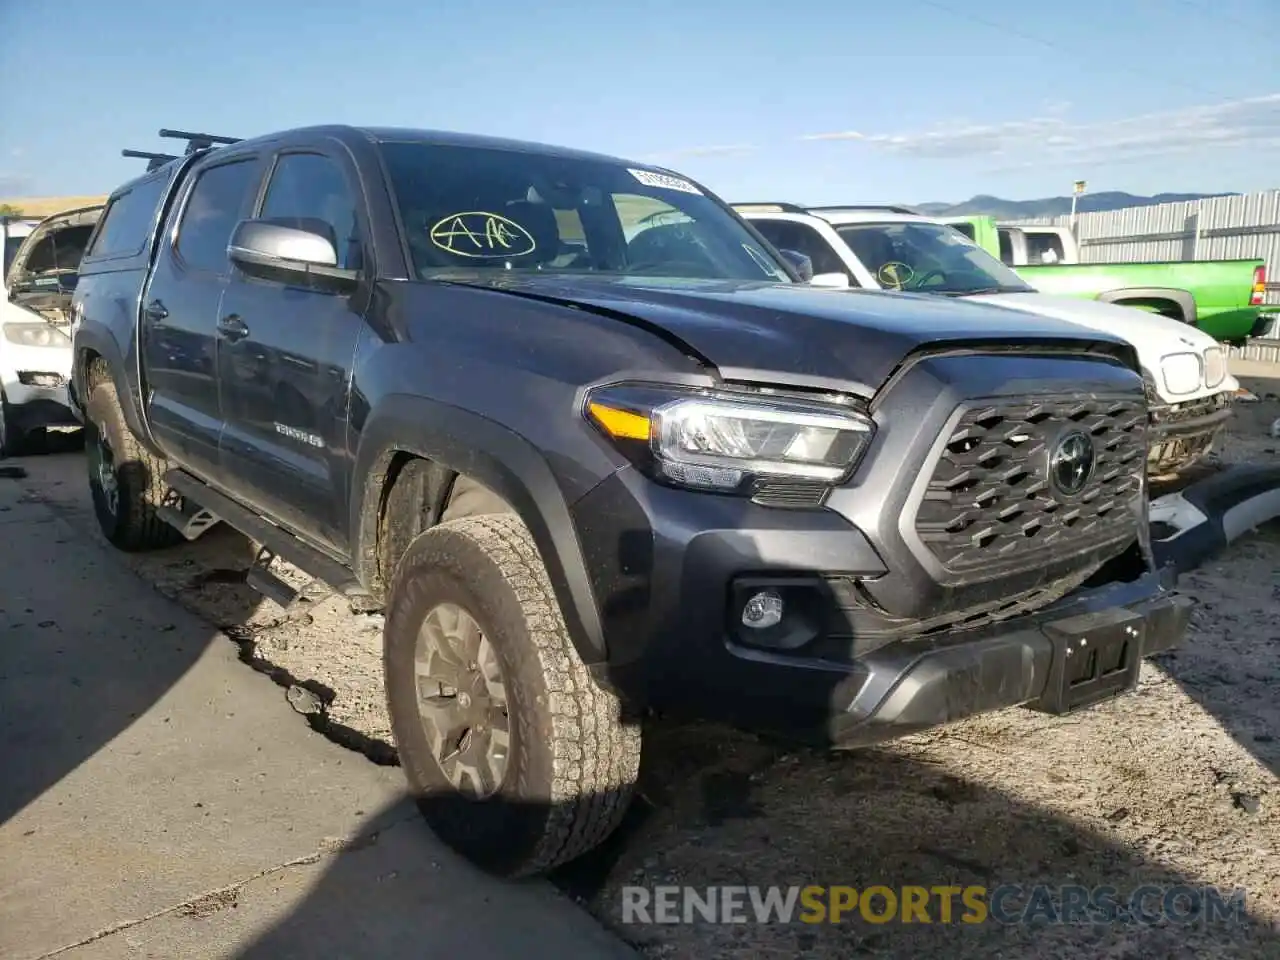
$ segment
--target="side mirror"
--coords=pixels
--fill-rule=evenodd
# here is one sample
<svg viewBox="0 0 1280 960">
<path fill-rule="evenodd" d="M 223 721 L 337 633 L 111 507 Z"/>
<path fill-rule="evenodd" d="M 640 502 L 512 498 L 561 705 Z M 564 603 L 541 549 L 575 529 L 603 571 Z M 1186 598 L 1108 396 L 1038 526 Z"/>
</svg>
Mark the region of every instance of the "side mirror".
<svg viewBox="0 0 1280 960">
<path fill-rule="evenodd" d="M 322 285 L 344 289 L 352 288 L 358 280 L 358 271 L 338 267 L 336 248 L 327 225 L 320 222 L 294 220 L 288 225 L 271 219 L 241 220 L 234 230 L 227 250 L 230 261 L 250 276 L 289 282 L 318 282 Z"/>
<path fill-rule="evenodd" d="M 816 274 L 809 281 L 810 286 L 827 288 L 842 289 L 848 289 L 851 285 L 848 275 L 842 272 L 828 272 L 830 273 Z"/>
<path fill-rule="evenodd" d="M 790 249 L 779 249 L 779 253 L 787 260 L 800 276 L 801 281 L 806 282 L 810 281 L 814 275 L 812 261 L 808 256 Z"/>
</svg>

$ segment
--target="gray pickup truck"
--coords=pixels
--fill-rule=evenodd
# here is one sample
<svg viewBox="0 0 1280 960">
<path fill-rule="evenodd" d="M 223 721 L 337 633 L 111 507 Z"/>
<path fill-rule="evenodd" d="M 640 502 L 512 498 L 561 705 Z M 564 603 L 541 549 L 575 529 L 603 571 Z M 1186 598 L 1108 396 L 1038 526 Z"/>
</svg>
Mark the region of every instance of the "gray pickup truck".
<svg viewBox="0 0 1280 960">
<path fill-rule="evenodd" d="M 292 130 L 243 141 L 189 135 L 185 154 L 152 156 L 149 172 L 115 190 L 81 265 L 74 303 L 73 399 L 87 420 L 88 480 L 104 535 L 123 550 L 157 549 L 226 522 L 263 547 L 249 580 L 284 605 L 296 596 L 268 567 L 279 556 L 364 606 L 385 608 L 385 683 L 399 759 L 427 820 L 442 838 L 486 869 L 509 876 L 544 871 L 599 844 L 620 822 L 638 772 L 642 716 L 657 709 L 856 747 L 1017 704 L 1060 714 L 1131 690 L 1144 657 L 1182 642 L 1189 606 L 1153 567 L 1144 488 L 1149 416 L 1136 356 L 1124 341 L 1074 325 L 936 297 L 824 290 L 806 285 L 804 259 L 774 248 L 706 188 L 669 170 L 547 146 L 426 131 L 335 127 Z"/>
</svg>

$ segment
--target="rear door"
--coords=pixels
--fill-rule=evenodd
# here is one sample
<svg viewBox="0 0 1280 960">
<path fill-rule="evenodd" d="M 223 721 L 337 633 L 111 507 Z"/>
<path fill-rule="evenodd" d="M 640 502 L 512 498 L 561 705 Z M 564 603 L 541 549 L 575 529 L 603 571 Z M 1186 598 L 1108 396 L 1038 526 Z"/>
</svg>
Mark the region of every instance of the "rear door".
<svg viewBox="0 0 1280 960">
<path fill-rule="evenodd" d="M 235 224 L 251 210 L 263 172 L 262 160 L 254 153 L 225 156 L 220 150 L 194 171 L 173 209 L 150 282 L 142 297 L 142 347 L 150 392 L 148 412 L 153 432 L 171 457 L 207 481 L 220 483 L 219 442 L 222 426 L 216 355 L 218 309 L 230 269 L 226 250 Z"/>
<path fill-rule="evenodd" d="M 343 294 L 293 281 L 261 279 L 233 270 L 219 312 L 218 360 L 225 424 L 220 455 L 228 485 L 261 511 L 279 519 L 320 546 L 337 547 L 343 543 L 347 519 L 347 411 L 352 360 L 363 321 L 365 288 L 354 294 Z M 341 148 L 282 149 L 269 175 L 257 216 L 326 232 L 337 250 L 338 266 L 372 273 L 367 250 L 367 214 L 355 167 Z"/>
</svg>

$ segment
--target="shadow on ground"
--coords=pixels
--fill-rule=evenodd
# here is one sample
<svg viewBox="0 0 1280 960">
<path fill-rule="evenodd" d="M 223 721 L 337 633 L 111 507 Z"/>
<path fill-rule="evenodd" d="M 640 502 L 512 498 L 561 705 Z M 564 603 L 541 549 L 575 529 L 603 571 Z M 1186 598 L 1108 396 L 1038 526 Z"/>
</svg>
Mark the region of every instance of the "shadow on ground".
<svg viewBox="0 0 1280 960">
<path fill-rule="evenodd" d="M 1181 649 L 1153 659 L 1164 670 L 1246 750 L 1252 754 L 1274 774 L 1280 775 L 1280 702 L 1275 691 L 1280 687 L 1280 521 L 1278 517 L 1233 544 L 1229 562 L 1217 555 L 1181 577 L 1178 588 L 1198 599 L 1188 643 Z M 1266 465 L 1280 465 L 1280 439 L 1268 436 L 1273 423 L 1280 421 L 1280 377 L 1240 376 L 1240 381 L 1259 401 L 1236 404 L 1232 433 L 1249 438 L 1251 460 Z"/>
<path fill-rule="evenodd" d="M 1209 920 L 1204 889 L 1197 881 L 1125 850 L 1103 836 L 1009 796 L 941 774 L 929 765 L 872 750 L 852 757 L 794 756 L 713 728 L 659 730 L 650 755 L 659 757 L 645 774 L 655 788 L 697 782 L 699 790 L 681 789 L 680 798 L 698 797 L 690 809 L 665 809 L 650 823 L 641 814 L 603 850 L 558 873 L 555 879 L 570 891 L 594 900 L 595 913 L 639 951 L 664 958 L 772 957 L 945 956 L 949 958 L 1106 956 L 1130 958 L 1275 957 L 1280 937 L 1248 916 L 1248 901 L 1234 914 L 1230 890 L 1221 892 L 1226 909 Z M 332 857 L 303 903 L 236 955 L 243 960 L 354 956 L 409 957 L 429 952 L 402 923 L 386 923 L 386 899 L 417 905 L 425 920 L 449 905 L 432 880 L 440 864 L 419 862 L 406 873 L 388 872 L 381 848 L 390 838 L 367 837 Z M 749 895 L 740 895 L 747 922 L 711 924 L 694 911 L 683 924 L 677 898 L 674 924 L 656 908 L 654 885 L 681 885 L 686 864 L 692 876 L 714 875 L 719 885 L 887 887 L 897 901 L 896 911 L 883 892 L 850 909 L 839 921 L 801 922 L 805 904 L 797 904 L 792 922 L 757 922 Z M 815 831 L 789 832 L 784 823 L 818 809 L 859 822 L 859 842 L 834 848 Z M 943 922 L 942 895 L 930 892 L 924 908 L 930 922 L 900 923 L 902 889 L 907 886 L 954 887 L 952 922 Z M 473 930 L 499 921 L 482 913 L 456 917 L 456 940 L 431 943 L 430 955 L 464 951 Z M 809 791 L 766 792 L 752 769 L 790 764 Z M 619 875 L 618 862 L 636 845 L 661 858 L 661 875 Z M 1115 907 L 1072 911 L 1066 887 L 1093 890 L 1114 887 Z M 987 908 L 966 909 L 961 890 Z M 645 884 L 641 891 L 625 892 L 628 883 Z M 536 940 L 530 940 L 528 955 L 539 956 Z M 625 916 L 628 902 L 644 908 Z M 1136 892 L 1135 914 L 1125 914 Z M 714 830 L 714 846 L 704 840 Z"/>
<path fill-rule="evenodd" d="M 107 607 L 110 601 L 92 586 L 102 566 L 114 562 L 106 553 L 77 549 L 75 539 L 62 531 L 14 478 L 0 478 L 0 537 L 6 542 L 0 584 L 0 764 L 0 824 L 74 770 L 148 710 L 185 674 L 206 649 L 209 640 L 161 626 L 160 630 Z M 17 540 L 16 530 L 40 523 L 45 535 Z M 2 466 L 22 468 L 22 460 L 5 460 Z M 50 434 L 51 441 L 68 435 Z"/>
</svg>

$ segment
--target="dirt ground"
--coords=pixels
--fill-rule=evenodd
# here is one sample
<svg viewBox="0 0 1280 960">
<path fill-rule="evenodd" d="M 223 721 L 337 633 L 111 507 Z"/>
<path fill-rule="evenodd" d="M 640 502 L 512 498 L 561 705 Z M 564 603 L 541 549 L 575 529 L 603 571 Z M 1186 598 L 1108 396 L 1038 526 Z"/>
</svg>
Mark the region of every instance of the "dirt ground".
<svg viewBox="0 0 1280 960">
<path fill-rule="evenodd" d="M 975 957 L 1260 957 L 1280 956 L 1280 526 L 1273 523 L 1235 544 L 1220 558 L 1184 577 L 1180 587 L 1199 601 L 1188 645 L 1145 666 L 1137 694 L 1066 719 L 1017 710 L 982 717 L 876 749 L 831 756 L 785 748 L 721 728 L 656 726 L 648 735 L 640 797 L 616 842 L 558 878 L 587 908 L 647 956 L 659 958 L 918 956 Z M 753 885 L 999 885 L 1110 885 L 1127 892 L 1145 883 L 1243 888 L 1252 922 L 1243 925 L 875 924 L 853 917 L 836 924 L 623 925 L 621 887 Z M 380 615 L 353 615 L 337 598 L 323 600 L 290 617 L 241 582 L 251 552 L 240 536 L 218 529 L 195 543 L 154 555 L 122 556 L 141 576 L 221 628 L 241 645 L 242 659 L 274 675 L 288 699 L 313 727 L 382 763 L 395 763 L 380 682 Z M 1224 463 L 1275 459 L 1280 442 L 1267 434 L 1280 414 L 1280 369 L 1249 368 L 1275 378 L 1241 377 L 1260 402 L 1238 404 L 1231 432 L 1218 453 Z M 94 530 L 78 453 L 56 453 L 22 460 L 30 476 L 18 481 L 84 529 Z"/>
</svg>

